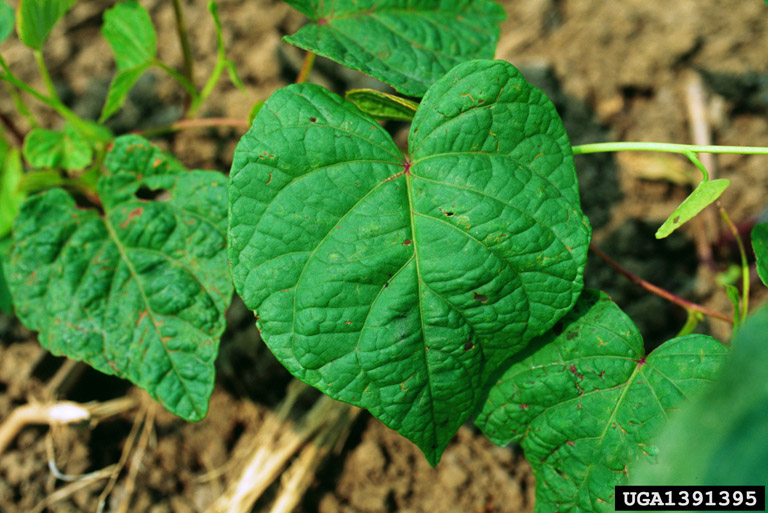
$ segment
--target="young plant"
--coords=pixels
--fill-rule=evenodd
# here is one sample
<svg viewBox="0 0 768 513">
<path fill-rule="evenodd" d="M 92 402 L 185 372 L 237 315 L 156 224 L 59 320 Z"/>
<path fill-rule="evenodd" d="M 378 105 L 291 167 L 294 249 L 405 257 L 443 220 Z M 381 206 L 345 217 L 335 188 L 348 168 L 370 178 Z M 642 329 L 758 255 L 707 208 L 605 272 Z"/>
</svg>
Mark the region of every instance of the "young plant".
<svg viewBox="0 0 768 513">
<path fill-rule="evenodd" d="M 45 96 L 17 79 L 3 62 L 1 79 L 56 109 L 68 123 L 61 132 L 33 130 L 25 138 L 24 153 L 28 165 L 64 171 L 61 182 L 86 196 L 93 208 L 83 209 L 60 187 L 27 198 L 15 222 L 8 274 L 17 314 L 51 351 L 88 362 L 97 369 L 129 378 L 180 416 L 194 421 L 204 417 L 213 384 L 213 364 L 233 286 L 254 312 L 265 343 L 293 375 L 330 396 L 362 407 L 417 444 L 434 466 L 456 431 L 470 417 L 495 444 L 520 443 L 535 472 L 538 511 L 610 511 L 616 484 L 627 484 L 633 463 L 658 456 L 654 441 L 675 409 L 710 385 L 729 350 L 706 334 L 675 337 L 647 355 L 636 327 L 603 292 L 582 289 L 591 229 L 581 209 L 573 154 L 625 150 L 672 151 L 686 155 L 703 172 L 702 182 L 656 234 L 665 237 L 720 196 L 729 183 L 710 179 L 696 152 L 768 153 L 766 148 L 703 147 L 649 143 L 610 143 L 572 147 L 553 104 L 509 63 L 491 60 L 503 11 L 489 0 L 381 2 L 290 0 L 311 22 L 286 40 L 310 51 L 299 81 L 303 82 L 317 53 L 377 78 L 415 99 L 369 90 L 349 90 L 345 99 L 315 84 L 298 83 L 275 91 L 265 103 L 256 103 L 252 125 L 236 147 L 227 191 L 224 176 L 208 171 L 189 171 L 136 135 L 114 138 L 97 123 L 77 118 L 50 92 Z M 117 69 L 100 121 L 116 113 L 138 76 L 157 65 L 176 78 L 190 96 L 190 116 L 210 93 L 224 69 L 239 83 L 224 50 L 215 2 L 208 3 L 218 33 L 218 60 L 210 78 L 199 94 L 192 82 L 188 59 L 184 75 L 157 61 L 154 27 L 140 4 L 129 0 L 106 12 L 103 33 L 116 53 Z M 21 0 L 16 22 L 20 36 L 36 53 L 44 78 L 47 74 L 40 50 L 51 27 L 72 4 L 66 2 Z M 411 121 L 407 152 L 401 151 L 377 119 Z M 768 228 L 756 226 L 752 240 L 763 282 L 768 275 Z M 2 195 L 18 177 L 18 153 L 5 150 Z M 7 13 L 0 17 L 0 35 L 7 34 Z M 746 314 L 749 291 L 745 285 L 741 311 Z M 680 300 L 690 311 L 705 309 Z"/>
</svg>

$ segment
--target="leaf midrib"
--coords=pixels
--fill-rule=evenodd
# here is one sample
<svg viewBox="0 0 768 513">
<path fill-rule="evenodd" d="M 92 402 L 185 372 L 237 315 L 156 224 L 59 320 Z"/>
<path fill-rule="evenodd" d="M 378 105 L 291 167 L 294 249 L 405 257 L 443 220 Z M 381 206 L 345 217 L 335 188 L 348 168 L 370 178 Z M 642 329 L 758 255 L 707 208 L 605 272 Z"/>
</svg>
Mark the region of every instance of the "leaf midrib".
<svg viewBox="0 0 768 513">
<path fill-rule="evenodd" d="M 159 341 L 165 352 L 174 374 L 184 390 L 186 396 L 198 416 L 202 416 L 203 412 L 199 410 L 187 386 L 186 382 L 180 374 L 172 357 L 171 353 L 160 332 L 155 314 L 151 308 L 148 298 L 139 278 L 139 276 L 128 257 L 122 244 L 116 232 L 109 219 L 109 211 L 102 218 L 110 236 L 117 248 L 121 256 L 139 291 Z"/>
</svg>

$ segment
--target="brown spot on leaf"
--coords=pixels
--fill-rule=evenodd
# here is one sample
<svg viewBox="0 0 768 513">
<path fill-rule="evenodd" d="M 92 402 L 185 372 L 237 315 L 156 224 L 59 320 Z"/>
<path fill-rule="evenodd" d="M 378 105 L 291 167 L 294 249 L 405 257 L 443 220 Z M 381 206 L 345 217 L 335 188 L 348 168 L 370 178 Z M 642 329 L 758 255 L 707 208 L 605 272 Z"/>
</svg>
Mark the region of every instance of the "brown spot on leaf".
<svg viewBox="0 0 768 513">
<path fill-rule="evenodd" d="M 482 303 L 486 303 L 488 301 L 488 297 L 485 295 L 474 293 L 473 298 L 476 301 L 478 301 Z"/>
<path fill-rule="evenodd" d="M 317 122 L 317 118 L 313 116 L 314 117 L 310 117 L 310 121 L 311 123 L 315 123 Z"/>
<path fill-rule="evenodd" d="M 405 246 L 411 245 L 413 241 L 409 239 L 407 239 L 401 244 Z"/>
<path fill-rule="evenodd" d="M 120 228 L 125 228 L 129 225 L 131 221 L 137 217 L 139 217 L 143 212 L 143 208 L 141 207 L 137 207 L 129 213 L 125 220 L 120 224 Z"/>
</svg>

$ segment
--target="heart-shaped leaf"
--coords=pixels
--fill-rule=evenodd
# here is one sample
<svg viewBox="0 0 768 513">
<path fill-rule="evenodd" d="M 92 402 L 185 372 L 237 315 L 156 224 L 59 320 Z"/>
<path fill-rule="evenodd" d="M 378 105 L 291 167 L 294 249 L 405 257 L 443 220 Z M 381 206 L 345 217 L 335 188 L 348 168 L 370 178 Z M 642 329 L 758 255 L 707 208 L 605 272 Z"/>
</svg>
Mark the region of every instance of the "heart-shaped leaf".
<svg viewBox="0 0 768 513">
<path fill-rule="evenodd" d="M 587 290 L 570 313 L 547 334 L 535 340 L 522 352 L 514 357 L 490 391 L 475 422 L 494 443 L 501 445 L 514 441 L 521 444 L 537 479 L 536 512 L 613 512 L 614 486 L 627 484 L 627 467 L 639 459 L 656 455 L 650 440 L 666 425 L 669 416 L 688 397 L 709 386 L 727 352 L 724 346 L 710 336 L 690 335 L 669 340 L 646 357 L 641 337 L 631 320 L 603 293 Z"/>
<path fill-rule="evenodd" d="M 313 21 L 294 35 L 284 37 L 287 42 L 336 61 L 346 66 L 363 72 L 392 86 L 402 94 L 422 97 L 430 85 L 459 63 L 472 59 L 493 57 L 499 35 L 499 24 L 505 17 L 503 9 L 491 0 L 412 0 L 402 1 L 342 0 L 331 2 L 320 0 L 285 0 Z"/>
<path fill-rule="evenodd" d="M 768 446 L 765 442 L 768 431 L 768 384 L 765 375 L 768 364 L 768 308 L 764 307 L 748 318 L 734 335 L 732 344 L 733 350 L 726 361 L 715 386 L 681 411 L 658 439 L 660 454 L 657 462 L 640 462 L 632 470 L 631 485 L 732 485 L 763 484 L 768 482 Z"/>
<path fill-rule="evenodd" d="M 580 210 L 570 146 L 559 117 L 547 97 L 527 83 L 513 66 L 502 61 L 474 61 L 457 66 L 428 91 L 414 118 L 409 138 L 410 158 L 402 154 L 386 131 L 374 120 L 343 99 L 314 84 L 298 84 L 279 90 L 266 102 L 236 149 L 231 175 L 229 236 L 231 265 L 236 288 L 248 306 L 256 311 L 264 340 L 279 359 L 294 375 L 333 397 L 363 407 L 421 447 L 433 465 L 459 426 L 468 418 L 492 370 L 532 338 L 544 332 L 572 307 L 580 293 L 590 230 Z"/>
<path fill-rule="evenodd" d="M 221 174 L 207 171 L 189 171 L 138 136 L 118 137 L 106 161 L 107 173 L 97 185 L 105 216 L 94 210 L 79 209 L 68 194 L 59 188 L 26 199 L 15 225 L 9 279 L 19 318 L 31 329 L 38 330 L 40 343 L 54 353 L 81 360 L 103 372 L 127 378 L 149 392 L 171 411 L 191 421 L 205 417 L 214 379 L 214 361 L 225 322 L 224 313 L 232 295 L 225 250 L 226 206 L 226 180 Z M 167 195 L 150 202 L 136 196 L 145 190 Z"/>
</svg>

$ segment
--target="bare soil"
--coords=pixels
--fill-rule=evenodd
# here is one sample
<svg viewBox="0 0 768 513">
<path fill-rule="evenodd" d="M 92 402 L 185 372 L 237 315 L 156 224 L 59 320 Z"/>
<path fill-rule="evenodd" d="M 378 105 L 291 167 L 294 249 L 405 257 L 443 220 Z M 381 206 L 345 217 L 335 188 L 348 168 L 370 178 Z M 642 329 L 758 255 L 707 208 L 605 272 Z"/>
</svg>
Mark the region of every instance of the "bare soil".
<svg viewBox="0 0 768 513">
<path fill-rule="evenodd" d="M 715 144 L 766 146 L 768 135 L 768 10 L 761 0 L 529 0 L 508 2 L 497 57 L 511 62 L 555 100 L 574 144 L 615 140 L 690 143 L 692 119 L 687 107 L 692 81 L 702 79 L 707 123 Z M 262 345 L 250 314 L 237 300 L 228 315 L 229 326 L 221 345 L 217 384 L 207 419 L 193 425 L 159 410 L 139 458 L 129 459 L 106 500 L 106 511 L 181 513 L 204 511 L 224 490 L 244 457 L 245 442 L 280 402 L 290 378 Z M 436 468 L 430 468 L 416 447 L 364 413 L 357 418 L 345 443 L 336 449 L 314 476 L 297 512 L 525 512 L 534 510 L 534 478 L 518 448 L 496 448 L 468 424 L 461 429 Z M 70 484 L 48 470 L 52 460 L 63 474 L 82 475 L 118 462 L 126 445 L 137 440 L 132 431 L 139 411 L 147 411 L 145 395 L 121 381 L 87 370 L 68 383 L 52 385 L 64 361 L 42 351 L 32 334 L 11 318 L 0 316 L 0 422 L 21 404 L 58 398 L 83 402 L 133 396 L 141 406 L 99 423 L 56 428 L 27 427 L 0 457 L 0 513 L 96 511 L 107 480 L 96 480 L 61 499 L 54 494 Z M 716 214 L 710 226 L 693 225 L 664 241 L 654 240 L 655 229 L 690 190 L 691 167 L 674 155 L 588 155 L 577 158 L 584 208 L 593 223 L 596 243 L 631 271 L 678 294 L 725 313 L 733 309 L 713 277 L 738 261 L 734 243 Z M 220 10 L 228 51 L 248 89 L 245 95 L 224 80 L 199 115 L 243 119 L 254 103 L 295 78 L 303 54 L 279 40 L 302 25 L 302 17 L 281 2 L 269 0 L 222 0 Z M 55 32 L 46 50 L 54 80 L 68 103 L 84 116 L 97 117 L 113 68 L 110 49 L 98 32 L 101 14 L 113 1 L 79 2 Z M 587 268 L 587 285 L 607 290 L 638 324 L 651 347 L 674 335 L 685 321 L 685 312 L 639 290 L 595 258 Z M 713 173 L 733 182 L 721 202 L 746 235 L 758 216 L 766 216 L 767 160 L 761 157 L 719 156 Z M 115 132 L 166 125 L 178 119 L 184 100 L 181 90 L 159 73 L 143 78 L 125 109 L 110 122 Z M 158 140 L 190 167 L 227 170 L 240 131 L 232 128 L 185 130 Z M 192 37 L 198 85 L 204 82 L 215 56 L 215 33 L 203 0 L 184 3 Z M 180 68 L 181 58 L 170 1 L 145 0 L 158 29 L 160 59 Z M 371 80 L 319 59 L 310 79 L 338 91 L 372 84 Z M 15 73 L 42 88 L 29 50 L 7 41 L 0 50 Z M 700 264 L 694 240 L 707 230 L 714 247 L 714 268 Z M 704 321 L 699 330 L 727 337 L 730 331 L 725 323 Z M 273 486 L 256 505 L 256 511 L 269 511 L 278 487 Z M 3 96 L 0 111 L 13 116 L 13 102 Z M 55 119 L 31 101 L 29 105 L 55 123 Z"/>
</svg>

